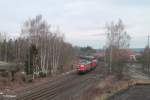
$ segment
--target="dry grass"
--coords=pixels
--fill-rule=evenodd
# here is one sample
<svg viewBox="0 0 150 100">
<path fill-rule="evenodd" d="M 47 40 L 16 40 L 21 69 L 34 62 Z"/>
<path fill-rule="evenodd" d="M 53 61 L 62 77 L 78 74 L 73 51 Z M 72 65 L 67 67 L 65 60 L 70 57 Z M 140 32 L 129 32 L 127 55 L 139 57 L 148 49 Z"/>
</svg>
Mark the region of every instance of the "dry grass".
<svg viewBox="0 0 150 100">
<path fill-rule="evenodd" d="M 125 90 L 132 86 L 137 85 L 143 85 L 150 84 L 150 80 L 139 80 L 131 79 L 115 80 L 117 79 L 113 76 L 107 76 L 106 78 L 102 80 L 97 84 L 96 83 L 95 87 L 90 88 L 84 95 L 83 93 L 83 98 L 82 96 L 81 100 L 106 100 L 111 96 L 117 93 L 118 92 Z"/>
<path fill-rule="evenodd" d="M 108 98 L 109 97 L 120 91 L 126 90 L 127 89 L 132 86 L 137 85 L 150 84 L 150 80 L 138 80 L 133 79 L 129 80 L 121 80 L 115 83 L 110 86 L 107 86 L 109 87 L 102 90 L 104 91 L 102 95 L 101 93 L 95 97 L 95 100 L 107 100 Z M 101 88 L 100 86 L 99 89 Z"/>
<path fill-rule="evenodd" d="M 93 97 L 98 97 L 102 95 L 103 94 L 105 94 L 105 92 L 109 92 L 109 89 L 113 88 L 112 87 L 112 83 L 114 83 L 114 76 L 110 76 L 112 75 L 108 76 L 100 81 L 100 85 L 98 82 L 95 86 L 96 87 L 89 88 L 86 93 L 84 93 L 81 100 L 92 100 L 95 98 Z M 103 91 L 106 90 L 108 91 Z"/>
</svg>

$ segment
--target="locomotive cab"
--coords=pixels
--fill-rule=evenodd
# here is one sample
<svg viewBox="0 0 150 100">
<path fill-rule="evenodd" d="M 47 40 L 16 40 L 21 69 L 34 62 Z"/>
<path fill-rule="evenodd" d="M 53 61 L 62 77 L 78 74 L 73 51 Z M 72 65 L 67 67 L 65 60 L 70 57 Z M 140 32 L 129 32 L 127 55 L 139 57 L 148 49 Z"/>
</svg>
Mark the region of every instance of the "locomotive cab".
<svg viewBox="0 0 150 100">
<path fill-rule="evenodd" d="M 80 61 L 77 66 L 77 72 L 80 73 L 84 73 L 90 70 L 91 64 L 92 63 L 86 60 L 80 60 Z"/>
</svg>

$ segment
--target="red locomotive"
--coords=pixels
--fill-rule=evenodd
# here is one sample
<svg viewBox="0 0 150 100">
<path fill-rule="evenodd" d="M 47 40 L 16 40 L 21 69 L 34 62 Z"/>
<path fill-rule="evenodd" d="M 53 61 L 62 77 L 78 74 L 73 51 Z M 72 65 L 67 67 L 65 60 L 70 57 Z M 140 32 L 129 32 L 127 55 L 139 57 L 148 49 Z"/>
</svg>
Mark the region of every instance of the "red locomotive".
<svg viewBox="0 0 150 100">
<path fill-rule="evenodd" d="M 95 58 L 91 56 L 87 56 L 83 57 L 84 56 L 80 57 L 79 63 L 76 65 L 77 69 L 77 72 L 80 73 L 84 73 L 89 71 L 95 69 L 97 65 L 97 61 L 96 58 Z"/>
<path fill-rule="evenodd" d="M 97 60 L 95 59 L 94 58 L 91 62 L 91 69 L 95 69 L 97 65 Z"/>
<path fill-rule="evenodd" d="M 91 62 L 86 60 L 80 60 L 80 61 L 77 65 L 77 69 L 78 73 L 84 73 L 88 71 L 90 71 L 91 67 Z"/>
</svg>

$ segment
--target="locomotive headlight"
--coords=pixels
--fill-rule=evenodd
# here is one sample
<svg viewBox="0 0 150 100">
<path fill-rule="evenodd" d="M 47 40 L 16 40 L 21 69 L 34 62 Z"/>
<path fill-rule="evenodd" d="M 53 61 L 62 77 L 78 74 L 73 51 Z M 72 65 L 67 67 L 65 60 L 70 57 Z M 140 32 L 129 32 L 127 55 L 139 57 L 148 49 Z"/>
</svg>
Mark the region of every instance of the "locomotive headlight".
<svg viewBox="0 0 150 100">
<path fill-rule="evenodd" d="M 86 67 L 84 65 L 80 65 L 81 69 L 82 68 Z"/>
</svg>

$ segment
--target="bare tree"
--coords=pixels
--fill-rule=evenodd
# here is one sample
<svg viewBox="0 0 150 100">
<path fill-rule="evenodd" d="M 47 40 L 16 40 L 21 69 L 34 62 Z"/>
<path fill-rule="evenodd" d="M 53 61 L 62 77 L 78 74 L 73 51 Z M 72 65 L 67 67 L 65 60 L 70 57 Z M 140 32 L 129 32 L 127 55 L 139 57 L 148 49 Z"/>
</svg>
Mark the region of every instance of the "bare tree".
<svg viewBox="0 0 150 100">
<path fill-rule="evenodd" d="M 110 72 L 114 71 L 121 72 L 122 68 L 123 68 L 121 64 L 124 62 L 122 61 L 126 59 L 120 58 L 124 56 L 121 55 L 126 52 L 121 52 L 124 51 L 127 49 L 128 49 L 130 40 L 130 36 L 127 33 L 125 29 L 125 27 L 122 21 L 123 20 L 119 20 L 117 23 L 111 22 L 111 23 L 106 25 L 107 42 L 108 54 L 107 54 L 109 57 L 109 70 Z M 121 67 L 116 67 L 116 66 L 120 66 Z"/>
<path fill-rule="evenodd" d="M 24 38 L 28 39 L 28 43 L 29 45 L 33 44 L 35 44 L 35 45 L 38 50 L 38 55 L 34 65 L 34 73 L 37 74 L 43 73 L 43 74 L 47 75 L 48 73 L 54 75 L 58 73 L 58 70 L 61 65 L 64 65 L 59 63 L 63 62 L 62 61 L 61 57 L 64 56 L 68 56 L 63 54 L 65 53 L 63 52 L 65 48 L 64 48 L 67 43 L 64 42 L 64 37 L 59 30 L 54 31 L 56 32 L 51 32 L 50 29 L 50 25 L 44 20 L 43 19 L 41 15 L 39 15 L 35 17 L 35 18 L 27 20 L 24 24 L 23 28 L 22 29 L 22 34 L 23 38 Z M 67 48 L 68 50 L 72 49 L 72 45 L 68 48 Z M 72 50 L 72 54 L 74 51 Z M 27 46 L 29 47 L 31 46 Z M 71 58 L 70 60 L 72 60 Z M 65 60 L 65 57 L 64 58 Z"/>
<path fill-rule="evenodd" d="M 25 21 L 23 25 L 20 37 L 13 39 L 9 38 L 2 34 L 0 34 L 0 60 L 9 62 L 22 63 L 26 66 L 25 69 L 26 73 L 29 74 L 40 76 L 43 75 L 45 76 L 49 74 L 54 75 L 67 71 L 72 70 L 73 67 L 71 66 L 73 65 L 76 53 L 75 54 L 76 51 L 74 47 L 70 44 L 66 42 L 65 43 L 64 36 L 57 28 L 57 30 L 52 32 L 50 29 L 50 25 L 48 24 L 46 20 L 43 19 L 42 15 L 39 15 L 34 18 L 31 18 Z"/>
</svg>

